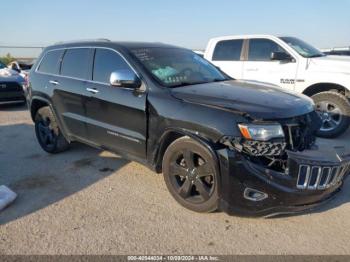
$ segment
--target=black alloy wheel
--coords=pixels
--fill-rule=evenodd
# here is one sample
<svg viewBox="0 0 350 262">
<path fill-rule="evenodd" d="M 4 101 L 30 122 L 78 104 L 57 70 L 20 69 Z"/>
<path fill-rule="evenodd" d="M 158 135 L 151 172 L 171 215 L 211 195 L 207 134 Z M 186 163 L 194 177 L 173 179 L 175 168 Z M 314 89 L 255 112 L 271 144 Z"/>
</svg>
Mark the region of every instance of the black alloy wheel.
<svg viewBox="0 0 350 262">
<path fill-rule="evenodd" d="M 35 119 L 35 129 L 37 138 L 39 143 L 43 150 L 49 153 L 56 153 L 64 151 L 69 148 L 69 142 L 65 139 L 60 130 L 55 119 L 54 115 L 49 107 L 43 107 L 38 110 Z"/>
<path fill-rule="evenodd" d="M 192 210 L 199 212 L 210 212 L 216 210 L 218 207 L 218 191 L 217 172 L 215 162 L 209 150 L 201 144 L 188 137 L 183 137 L 173 142 L 166 151 L 163 162 L 163 170 L 165 181 L 170 192 L 177 201 L 182 205 Z"/>
</svg>

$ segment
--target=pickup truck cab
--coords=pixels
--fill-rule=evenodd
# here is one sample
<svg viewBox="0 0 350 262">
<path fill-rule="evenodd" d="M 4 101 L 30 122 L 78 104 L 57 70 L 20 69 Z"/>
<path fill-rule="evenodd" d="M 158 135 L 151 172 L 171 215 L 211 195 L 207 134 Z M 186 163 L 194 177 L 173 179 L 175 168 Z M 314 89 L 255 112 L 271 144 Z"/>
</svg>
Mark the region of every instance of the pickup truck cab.
<svg viewBox="0 0 350 262">
<path fill-rule="evenodd" d="M 274 84 L 285 90 L 294 91 L 312 97 L 315 102 L 323 123 L 318 133 L 319 136 L 326 137 L 335 137 L 345 132 L 349 125 L 350 121 L 350 105 L 349 101 L 350 93 L 350 57 L 330 56 L 324 54 L 315 48 L 301 40 L 294 37 L 279 37 L 268 35 L 244 35 L 242 36 L 229 36 L 214 38 L 210 40 L 207 46 L 204 57 L 230 76 L 236 79 L 252 80 Z"/>
<path fill-rule="evenodd" d="M 278 89 L 270 85 L 245 82 L 231 79 L 207 61 L 190 50 L 160 43 L 139 43 L 103 41 L 99 40 L 57 44 L 45 49 L 30 72 L 27 94 L 29 109 L 35 125 L 36 136 L 41 147 L 49 153 L 58 153 L 68 149 L 70 142 L 80 142 L 117 153 L 129 159 L 137 161 L 164 175 L 165 182 L 171 194 L 181 205 L 198 212 L 208 212 L 220 209 L 232 214 L 256 216 L 305 210 L 324 202 L 339 191 L 350 168 L 349 156 L 343 149 L 337 148 L 323 151 L 316 148 L 314 133 L 321 123 L 310 98 Z"/>
</svg>

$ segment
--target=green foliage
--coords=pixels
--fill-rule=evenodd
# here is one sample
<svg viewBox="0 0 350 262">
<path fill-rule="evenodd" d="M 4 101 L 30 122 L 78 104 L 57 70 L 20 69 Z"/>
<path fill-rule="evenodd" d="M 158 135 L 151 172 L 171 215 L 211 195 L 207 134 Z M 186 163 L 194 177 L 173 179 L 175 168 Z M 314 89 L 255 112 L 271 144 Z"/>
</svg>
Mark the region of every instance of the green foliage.
<svg viewBox="0 0 350 262">
<path fill-rule="evenodd" d="M 0 56 L 0 61 L 6 65 L 7 65 L 11 62 L 15 60 L 15 58 L 11 56 L 11 54 L 9 53 L 7 54 L 5 55 L 7 56 L 1 57 Z"/>
</svg>

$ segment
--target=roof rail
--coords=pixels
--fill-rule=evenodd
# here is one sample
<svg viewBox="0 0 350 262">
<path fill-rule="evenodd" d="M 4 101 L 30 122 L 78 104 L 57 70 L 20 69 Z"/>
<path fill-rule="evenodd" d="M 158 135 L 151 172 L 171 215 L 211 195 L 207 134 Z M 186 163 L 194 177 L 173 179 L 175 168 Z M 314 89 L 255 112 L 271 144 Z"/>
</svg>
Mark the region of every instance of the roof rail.
<svg viewBox="0 0 350 262">
<path fill-rule="evenodd" d="M 54 43 L 57 44 L 64 44 L 68 43 L 83 42 L 98 41 L 102 41 L 111 42 L 111 40 L 104 38 L 98 38 L 94 39 L 83 39 L 77 40 L 61 41 Z"/>
</svg>

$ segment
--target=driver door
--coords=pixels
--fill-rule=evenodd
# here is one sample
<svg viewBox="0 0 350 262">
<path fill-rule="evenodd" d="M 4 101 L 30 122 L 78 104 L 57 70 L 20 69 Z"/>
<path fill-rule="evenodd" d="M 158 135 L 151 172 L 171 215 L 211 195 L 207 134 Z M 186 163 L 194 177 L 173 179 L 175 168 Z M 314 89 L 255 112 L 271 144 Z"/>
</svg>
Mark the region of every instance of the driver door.
<svg viewBox="0 0 350 262">
<path fill-rule="evenodd" d="M 126 153 L 135 156 L 143 158 L 146 156 L 146 141 L 147 127 L 146 104 L 146 93 L 134 89 L 123 87 L 110 86 L 110 76 L 112 72 L 120 70 L 133 70 L 119 53 L 113 50 L 101 48 L 97 48 L 95 51 L 93 72 L 91 81 L 86 84 L 86 90 L 90 93 L 90 97 L 86 101 L 87 128 L 89 140 L 101 147 L 109 149 L 113 151 Z"/>
</svg>

